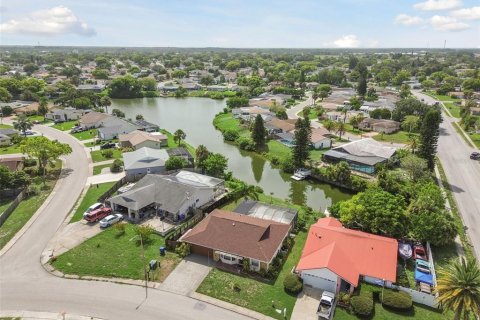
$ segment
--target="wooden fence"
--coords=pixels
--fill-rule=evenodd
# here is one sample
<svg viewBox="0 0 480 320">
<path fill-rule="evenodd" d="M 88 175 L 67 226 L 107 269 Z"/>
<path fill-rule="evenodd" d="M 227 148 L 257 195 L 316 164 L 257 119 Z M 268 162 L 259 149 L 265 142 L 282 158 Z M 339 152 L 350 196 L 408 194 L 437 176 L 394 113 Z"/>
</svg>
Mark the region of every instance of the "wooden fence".
<svg viewBox="0 0 480 320">
<path fill-rule="evenodd" d="M 10 205 L 4 212 L 0 214 L 0 226 L 4 225 L 3 224 L 11 214 L 17 207 L 21 201 L 26 195 L 26 190 L 24 189 L 25 190 L 21 191 Z"/>
</svg>

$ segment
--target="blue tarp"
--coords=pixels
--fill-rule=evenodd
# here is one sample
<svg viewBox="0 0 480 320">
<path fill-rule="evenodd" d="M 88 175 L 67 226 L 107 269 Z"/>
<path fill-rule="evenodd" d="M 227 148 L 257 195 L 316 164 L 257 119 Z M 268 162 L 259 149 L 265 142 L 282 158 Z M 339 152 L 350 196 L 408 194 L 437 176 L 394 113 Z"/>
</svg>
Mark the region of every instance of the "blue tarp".
<svg viewBox="0 0 480 320">
<path fill-rule="evenodd" d="M 415 269 L 415 280 L 418 282 L 422 282 L 428 284 L 432 286 L 434 285 L 433 280 L 433 276 L 430 274 L 425 273 L 420 271 L 417 269 Z"/>
</svg>

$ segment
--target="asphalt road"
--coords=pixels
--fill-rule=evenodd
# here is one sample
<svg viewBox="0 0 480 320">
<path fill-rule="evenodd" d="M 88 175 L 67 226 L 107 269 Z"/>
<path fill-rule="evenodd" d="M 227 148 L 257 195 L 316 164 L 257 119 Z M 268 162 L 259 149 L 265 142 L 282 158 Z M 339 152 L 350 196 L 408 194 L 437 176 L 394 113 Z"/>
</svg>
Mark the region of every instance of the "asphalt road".
<svg viewBox="0 0 480 320">
<path fill-rule="evenodd" d="M 149 288 L 149 297 L 145 301 L 145 291 L 142 287 L 103 282 L 79 280 L 69 280 L 56 277 L 44 270 L 40 263 L 40 254 L 62 223 L 83 189 L 88 177 L 88 161 L 83 148 L 74 138 L 69 135 L 45 126 L 35 126 L 34 129 L 48 137 L 71 145 L 73 152 L 65 158 L 64 172 L 53 198 L 43 209 L 29 229 L 25 232 L 11 248 L 0 257 L 0 310 L 18 310 L 60 312 L 66 312 L 70 314 L 87 315 L 107 319 L 209 319 L 248 319 L 243 316 L 221 308 L 203 303 L 191 298 Z"/>
<path fill-rule="evenodd" d="M 469 237 L 474 249 L 477 259 L 480 259 L 480 161 L 476 161 L 469 159 L 469 155 L 474 151 L 478 151 L 468 145 L 460 135 L 456 131 L 452 124 L 456 119 L 449 116 L 443 112 L 443 121 L 440 126 L 440 134 L 438 146 L 438 155 L 440 159 L 460 212 Z M 426 103 L 433 104 L 436 100 L 419 92 L 414 91 L 413 94 L 419 98 L 424 99 Z"/>
</svg>

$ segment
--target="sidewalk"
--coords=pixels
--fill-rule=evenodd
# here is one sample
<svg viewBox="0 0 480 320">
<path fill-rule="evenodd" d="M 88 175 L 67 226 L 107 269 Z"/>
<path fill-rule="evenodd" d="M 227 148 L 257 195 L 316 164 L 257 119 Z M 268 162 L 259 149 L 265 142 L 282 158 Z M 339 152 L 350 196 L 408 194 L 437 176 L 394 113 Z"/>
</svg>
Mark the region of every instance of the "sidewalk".
<svg viewBox="0 0 480 320">
<path fill-rule="evenodd" d="M 121 179 L 125 176 L 125 171 L 123 171 L 119 173 L 108 173 L 99 175 L 91 176 L 87 179 L 87 181 L 86 185 L 99 184 L 109 182 L 113 182 L 117 181 Z"/>
<path fill-rule="evenodd" d="M 4 310 L 0 312 L 0 318 L 19 318 L 23 320 L 39 320 L 43 319 L 54 320 L 103 320 L 100 318 L 96 318 L 89 316 L 85 316 L 70 314 L 63 312 L 56 313 L 46 312 L 22 311 Z"/>
<path fill-rule="evenodd" d="M 262 320 L 273 320 L 273 318 L 267 316 L 252 310 L 247 309 L 230 303 L 213 298 L 196 292 L 195 292 L 190 295 L 190 297 L 204 302 L 213 305 L 235 312 L 239 314 L 247 316 L 253 319 Z"/>
</svg>

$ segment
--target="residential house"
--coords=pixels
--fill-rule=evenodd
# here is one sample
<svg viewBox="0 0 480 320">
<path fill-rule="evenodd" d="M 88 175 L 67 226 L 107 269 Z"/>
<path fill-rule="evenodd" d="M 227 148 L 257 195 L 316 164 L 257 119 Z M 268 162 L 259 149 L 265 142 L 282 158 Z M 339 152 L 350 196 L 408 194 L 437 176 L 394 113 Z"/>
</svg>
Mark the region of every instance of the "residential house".
<svg viewBox="0 0 480 320">
<path fill-rule="evenodd" d="M 188 165 L 192 167 L 193 167 L 194 163 L 194 159 L 193 157 L 187 149 L 183 147 L 178 147 L 176 148 L 172 148 L 167 150 L 168 153 L 170 157 L 180 157 L 187 161 Z"/>
<path fill-rule="evenodd" d="M 20 132 L 18 130 L 11 128 L 3 128 L 5 129 L 0 129 L 0 134 L 6 135 L 7 136 L 12 137 L 19 134 Z"/>
<path fill-rule="evenodd" d="M 0 133 L 0 146 L 7 146 L 11 145 L 11 142 L 12 138 L 10 136 Z"/>
<path fill-rule="evenodd" d="M 474 107 L 469 110 L 471 110 L 471 114 L 475 116 L 480 116 L 480 107 Z"/>
<path fill-rule="evenodd" d="M 78 120 L 87 113 L 91 111 L 92 110 L 87 110 L 77 109 L 70 107 L 66 107 L 68 108 L 60 109 L 53 109 L 48 112 L 45 116 L 45 118 L 51 120 L 55 122 L 62 122 L 69 121 Z"/>
<path fill-rule="evenodd" d="M 105 119 L 103 127 L 98 128 L 98 138 L 101 140 L 110 140 L 118 138 L 122 134 L 127 134 L 133 131 L 140 129 L 140 126 L 134 124 L 128 121 L 115 117 Z"/>
<path fill-rule="evenodd" d="M 355 170 L 366 173 L 371 174 L 375 173 L 376 165 L 386 162 L 395 154 L 397 148 L 385 146 L 371 138 L 366 138 L 345 144 L 327 151 L 322 157 L 323 161 L 331 163 L 337 163 L 345 160 L 353 170 Z"/>
<path fill-rule="evenodd" d="M 144 120 L 137 120 L 132 123 L 140 127 L 140 129 L 139 130 L 147 132 L 156 132 L 160 130 L 159 126 L 155 124 L 148 122 Z"/>
<path fill-rule="evenodd" d="M 166 161 L 169 159 L 169 155 L 165 149 L 154 149 L 146 147 L 142 147 L 135 151 L 130 152 L 126 152 L 122 154 L 126 176 L 137 179 L 147 174 L 154 173 L 163 173 L 166 171 L 165 166 Z"/>
<path fill-rule="evenodd" d="M 246 215 L 253 217 L 262 219 L 267 220 L 294 225 L 297 219 L 298 211 L 293 209 L 251 200 L 244 200 L 241 204 L 236 207 L 233 211 L 234 212 Z"/>
<path fill-rule="evenodd" d="M 87 113 L 82 116 L 79 121 L 80 126 L 86 129 L 97 128 L 98 128 L 104 124 L 104 122 L 103 121 L 113 116 L 107 114 L 94 111 Z"/>
<path fill-rule="evenodd" d="M 271 120 L 265 123 L 265 128 L 267 131 L 269 135 L 271 135 L 279 133 L 285 133 L 294 131 L 295 127 L 295 125 L 285 120 L 282 120 L 275 117 L 274 116 Z"/>
<path fill-rule="evenodd" d="M 253 120 L 258 114 L 263 115 L 271 114 L 270 110 L 267 108 L 263 108 L 256 106 L 249 106 L 251 107 L 246 107 L 236 108 L 232 109 L 232 113 L 234 117 L 235 118 L 239 118 L 249 122 Z"/>
<path fill-rule="evenodd" d="M 324 128 L 312 128 L 311 133 L 311 139 L 310 137 L 311 145 L 316 149 L 326 149 L 331 148 L 332 144 L 332 141 L 330 132 Z"/>
<path fill-rule="evenodd" d="M 396 121 L 391 120 L 381 119 L 365 118 L 359 123 L 358 128 L 365 131 L 374 131 L 376 132 L 389 134 L 397 131 L 400 130 L 400 123 Z"/>
<path fill-rule="evenodd" d="M 98 93 L 104 90 L 105 89 L 105 85 L 103 84 L 81 84 L 77 86 L 77 90 L 84 91 L 96 92 Z"/>
<path fill-rule="evenodd" d="M 21 170 L 23 167 L 24 159 L 23 155 L 14 154 L 10 154 L 8 155 L 0 155 L 0 166 L 6 166 L 10 171 L 14 171 Z M 0 144 L 1 142 L 1 134 L 0 136 Z"/>
<path fill-rule="evenodd" d="M 136 221 L 143 215 L 148 212 L 153 212 L 170 220 L 175 221 L 180 221 L 185 219 L 189 213 L 215 200 L 215 198 L 225 193 L 224 180 L 189 172 L 181 171 L 174 175 L 167 175 L 147 174 L 131 188 L 127 191 L 118 195 L 112 197 L 107 200 L 116 211 L 126 211 L 130 219 Z"/>
<path fill-rule="evenodd" d="M 307 238 L 301 257 L 295 270 L 302 277 L 304 285 L 336 293 L 346 291 L 353 292 L 354 288 L 358 286 L 361 280 L 376 284 L 389 286 L 396 281 L 398 243 L 395 239 L 384 237 L 346 228 L 336 219 L 329 217 L 320 219 L 310 227 Z"/>
<path fill-rule="evenodd" d="M 285 238 L 288 237 L 291 225 L 237 213 L 216 209 L 192 229 L 188 230 L 178 241 L 190 244 L 191 252 L 207 256 L 215 261 L 230 265 L 237 265 L 242 268 L 244 260 L 248 260 L 252 271 L 268 270 L 270 265 L 282 248 Z"/>
<path fill-rule="evenodd" d="M 119 146 L 123 148 L 131 148 L 135 150 L 145 147 L 156 149 L 160 149 L 162 147 L 167 146 L 168 142 L 168 137 L 160 132 L 152 132 L 152 133 L 136 130 L 127 134 L 123 134 L 119 135 Z"/>
</svg>

